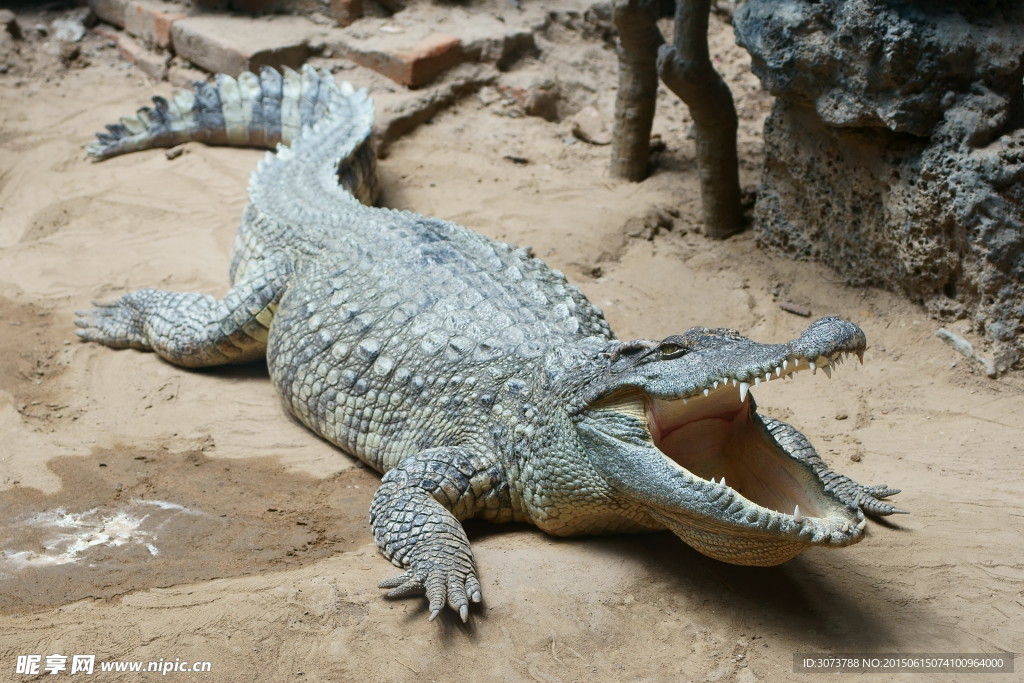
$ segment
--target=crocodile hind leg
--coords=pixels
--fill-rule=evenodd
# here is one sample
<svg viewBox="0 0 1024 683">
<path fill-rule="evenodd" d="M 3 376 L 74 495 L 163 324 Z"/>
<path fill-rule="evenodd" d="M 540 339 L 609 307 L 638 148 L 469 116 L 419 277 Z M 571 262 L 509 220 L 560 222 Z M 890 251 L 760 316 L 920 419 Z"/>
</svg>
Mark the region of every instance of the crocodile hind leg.
<svg viewBox="0 0 1024 683">
<path fill-rule="evenodd" d="M 113 347 L 151 350 L 171 362 L 188 368 L 254 361 L 265 355 L 268 328 L 277 304 L 283 294 L 291 272 L 290 262 L 282 258 L 263 261 L 259 269 L 249 273 L 221 299 L 198 293 L 183 293 L 152 289 L 144 289 L 127 294 L 111 304 L 100 304 L 90 311 L 80 311 L 76 323 L 79 338 Z"/>
<path fill-rule="evenodd" d="M 501 518 L 500 511 L 510 511 L 511 501 L 508 486 L 500 468 L 465 447 L 442 447 L 424 451 L 405 459 L 385 475 L 371 505 L 371 522 L 378 547 L 395 565 L 408 569 L 405 573 L 380 583 L 380 587 L 393 589 L 386 595 L 391 598 L 424 593 L 429 601 L 430 620 L 435 619 L 446 604 L 459 613 L 463 622 L 468 620 L 470 602 L 481 602 L 482 596 L 471 548 L 460 521 L 481 513 L 490 518 Z"/>
</svg>

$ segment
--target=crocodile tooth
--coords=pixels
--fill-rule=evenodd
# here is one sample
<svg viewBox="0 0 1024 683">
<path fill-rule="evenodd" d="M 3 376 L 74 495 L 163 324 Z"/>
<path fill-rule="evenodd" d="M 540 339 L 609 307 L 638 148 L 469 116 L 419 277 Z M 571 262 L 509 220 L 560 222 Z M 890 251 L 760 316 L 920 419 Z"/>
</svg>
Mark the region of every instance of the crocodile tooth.
<svg viewBox="0 0 1024 683">
<path fill-rule="evenodd" d="M 689 399 L 687 397 L 683 397 L 682 400 L 684 405 L 686 405 L 687 404 Z"/>
<path fill-rule="evenodd" d="M 794 509 L 793 514 L 794 521 L 798 524 L 802 523 L 803 518 L 800 513 L 798 504 L 797 506 L 796 504 Z"/>
<path fill-rule="evenodd" d="M 808 360 L 809 368 L 810 368 L 812 372 L 812 374 L 816 374 L 816 370 L 817 366 L 815 362 Z"/>
<path fill-rule="evenodd" d="M 771 379 L 771 371 L 769 371 L 765 373 L 764 380 L 766 381 L 770 381 Z"/>
<path fill-rule="evenodd" d="M 710 392 L 710 389 L 706 388 L 703 391 L 703 395 L 706 397 L 708 397 Z"/>
<path fill-rule="evenodd" d="M 862 519 L 855 527 L 857 531 L 862 531 L 866 526 L 867 521 L 866 519 Z"/>
<path fill-rule="evenodd" d="M 754 383 L 755 387 L 759 385 L 761 381 L 761 377 L 760 376 L 756 376 L 754 379 Z"/>
<path fill-rule="evenodd" d="M 786 359 L 784 359 L 781 366 L 783 370 L 787 369 L 788 367 L 789 362 L 788 358 Z"/>
<path fill-rule="evenodd" d="M 776 366 L 774 370 L 776 377 L 780 377 L 782 372 L 783 367 L 777 366 Z"/>
<path fill-rule="evenodd" d="M 799 367 L 800 361 L 800 357 L 796 356 L 798 357 L 794 357 L 794 365 L 795 367 Z"/>
<path fill-rule="evenodd" d="M 713 389 L 717 389 L 719 385 L 719 380 L 718 382 L 717 380 L 713 382 Z"/>
<path fill-rule="evenodd" d="M 863 358 L 864 354 L 863 350 L 859 350 L 855 352 L 857 353 L 856 354 L 861 365 L 862 363 L 863 365 Z"/>
<path fill-rule="evenodd" d="M 738 383 L 736 378 L 732 378 L 732 384 L 735 388 L 736 387 Z"/>
<path fill-rule="evenodd" d="M 749 383 L 745 382 L 741 382 L 739 386 L 739 394 L 741 403 L 746 400 L 747 393 L 750 387 Z"/>
<path fill-rule="evenodd" d="M 827 377 L 827 378 L 831 379 L 832 371 L 832 366 L 830 365 L 823 365 L 822 368 L 823 371 Z"/>
<path fill-rule="evenodd" d="M 849 522 L 848 521 L 844 521 L 842 528 L 842 530 L 844 534 L 849 533 L 851 527 Z"/>
</svg>

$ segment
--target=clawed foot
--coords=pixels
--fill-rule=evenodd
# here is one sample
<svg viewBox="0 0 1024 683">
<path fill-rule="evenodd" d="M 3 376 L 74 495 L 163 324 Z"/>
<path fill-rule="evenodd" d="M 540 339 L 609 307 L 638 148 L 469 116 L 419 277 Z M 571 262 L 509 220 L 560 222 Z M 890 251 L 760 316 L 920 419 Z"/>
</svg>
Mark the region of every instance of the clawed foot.
<svg viewBox="0 0 1024 683">
<path fill-rule="evenodd" d="M 863 510 L 866 514 L 884 516 L 895 514 L 908 514 L 910 512 L 897 508 L 883 499 L 896 494 L 900 493 L 901 489 L 889 488 L 884 484 L 869 486 L 860 485 L 855 497 L 853 505 Z"/>
<path fill-rule="evenodd" d="M 93 302 L 94 308 L 87 311 L 76 311 L 76 334 L 81 340 L 98 343 L 114 348 L 147 348 L 141 330 L 143 312 L 129 294 L 112 303 L 99 303 Z"/>
<path fill-rule="evenodd" d="M 460 568 L 448 567 L 438 562 L 422 561 L 414 564 L 413 568 L 398 576 L 381 582 L 379 588 L 392 588 L 385 596 L 389 598 L 396 598 L 425 593 L 429 603 L 430 614 L 428 619 L 432 622 L 446 605 L 458 612 L 462 621 L 467 623 L 469 616 L 469 602 L 480 603 L 482 599 L 481 587 L 473 569 L 467 571 Z"/>
</svg>

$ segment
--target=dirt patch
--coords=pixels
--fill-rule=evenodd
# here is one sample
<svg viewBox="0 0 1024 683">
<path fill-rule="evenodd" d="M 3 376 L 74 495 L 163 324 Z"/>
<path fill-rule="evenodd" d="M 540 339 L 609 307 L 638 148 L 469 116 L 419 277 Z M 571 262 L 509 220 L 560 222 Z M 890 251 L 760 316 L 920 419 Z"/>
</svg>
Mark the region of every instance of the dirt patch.
<svg viewBox="0 0 1024 683">
<path fill-rule="evenodd" d="M 0 508 L 5 511 L 0 530 L 0 572 L 5 588 L 0 597 L 0 612 L 13 613 L 65 604 L 87 598 L 110 599 L 141 589 L 253 574 L 273 568 L 301 565 L 363 545 L 370 532 L 367 513 L 371 497 L 380 480 L 369 470 L 354 467 L 326 480 L 281 471 L 280 464 L 262 457 L 242 461 L 212 460 L 200 452 L 143 451 L 126 445 L 99 450 L 89 457 L 58 457 L 47 463 L 64 485 L 56 493 L 45 495 L 34 489 L 16 488 L 0 492 Z"/>
</svg>

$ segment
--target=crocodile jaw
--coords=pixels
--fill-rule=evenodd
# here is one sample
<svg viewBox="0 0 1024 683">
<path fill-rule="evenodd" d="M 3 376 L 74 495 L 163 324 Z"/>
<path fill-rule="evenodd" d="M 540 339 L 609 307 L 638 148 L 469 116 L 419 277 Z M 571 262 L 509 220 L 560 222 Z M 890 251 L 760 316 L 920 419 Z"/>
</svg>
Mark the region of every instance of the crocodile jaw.
<svg viewBox="0 0 1024 683">
<path fill-rule="evenodd" d="M 613 428 L 586 429 L 598 451 L 590 460 L 620 494 L 642 506 L 647 514 L 705 555 L 738 565 L 775 566 L 814 546 L 843 547 L 862 540 L 866 523 L 863 511 L 838 499 L 805 461 L 814 454 L 811 445 L 794 429 L 780 443 L 758 414 L 746 383 L 725 380 L 683 398 L 656 398 L 636 389 L 605 400 L 591 415 L 602 414 L 618 422 L 624 418 L 648 432 L 649 444 L 625 444 Z M 836 358 L 818 357 L 817 366 L 834 366 Z M 792 371 L 813 369 L 806 361 Z M 615 439 L 618 456 L 608 457 Z"/>
<path fill-rule="evenodd" d="M 677 472 L 676 484 L 687 486 L 706 505 L 648 509 L 649 513 L 702 553 L 730 563 L 763 566 L 779 564 L 815 545 L 841 547 L 861 541 L 866 522 L 863 512 L 836 499 L 808 466 L 789 453 L 786 444 L 777 442 L 761 420 L 749 393 L 739 402 L 736 388 L 723 387 L 683 407 L 682 401 L 645 400 L 645 411 L 654 445 Z"/>
</svg>

